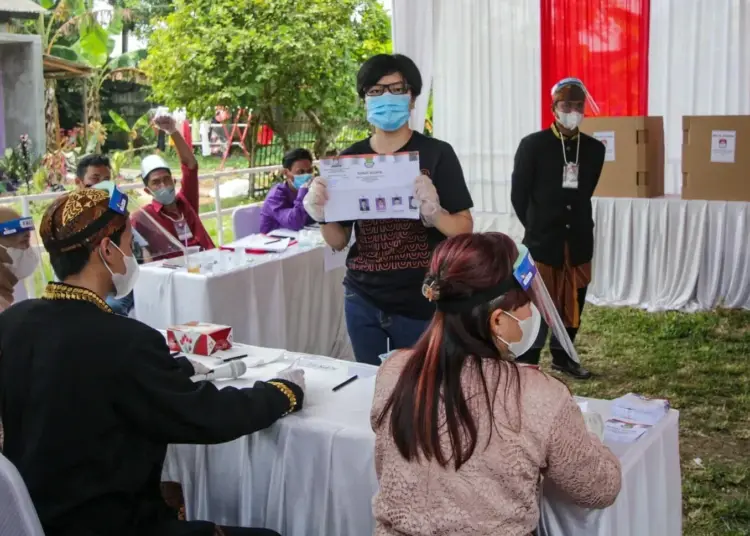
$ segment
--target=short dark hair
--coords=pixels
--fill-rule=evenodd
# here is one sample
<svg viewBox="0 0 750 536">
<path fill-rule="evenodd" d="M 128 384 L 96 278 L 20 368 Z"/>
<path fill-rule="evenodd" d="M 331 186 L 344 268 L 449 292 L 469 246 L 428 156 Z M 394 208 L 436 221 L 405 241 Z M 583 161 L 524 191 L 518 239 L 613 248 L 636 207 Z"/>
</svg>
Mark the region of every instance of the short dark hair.
<svg viewBox="0 0 750 536">
<path fill-rule="evenodd" d="M 310 151 L 306 149 L 302 148 L 297 148 L 289 151 L 283 156 L 282 164 L 285 169 L 290 170 L 296 161 L 304 160 L 308 160 L 313 161 L 313 157 Z"/>
<path fill-rule="evenodd" d="M 91 252 L 96 246 L 79 248 L 64 253 L 58 252 L 49 252 L 50 263 L 57 278 L 62 281 L 71 276 L 78 274 L 85 268 L 88 263 Z M 125 231 L 125 227 L 123 227 L 108 237 L 111 241 L 120 247 L 123 232 Z"/>
<path fill-rule="evenodd" d="M 78 161 L 76 171 L 76 175 L 79 179 L 83 179 L 88 168 L 94 166 L 96 167 L 103 166 L 111 169 L 111 164 L 109 159 L 107 156 L 99 154 L 91 154 L 85 156 Z"/>
<path fill-rule="evenodd" d="M 396 73 L 401 74 L 411 90 L 411 94 L 414 98 L 420 95 L 422 88 L 422 78 L 419 70 L 417 66 L 409 57 L 399 54 L 379 54 L 370 58 L 364 62 L 359 71 L 357 77 L 357 92 L 360 98 L 364 98 L 368 89 L 377 84 L 380 79 L 385 76 Z"/>
</svg>

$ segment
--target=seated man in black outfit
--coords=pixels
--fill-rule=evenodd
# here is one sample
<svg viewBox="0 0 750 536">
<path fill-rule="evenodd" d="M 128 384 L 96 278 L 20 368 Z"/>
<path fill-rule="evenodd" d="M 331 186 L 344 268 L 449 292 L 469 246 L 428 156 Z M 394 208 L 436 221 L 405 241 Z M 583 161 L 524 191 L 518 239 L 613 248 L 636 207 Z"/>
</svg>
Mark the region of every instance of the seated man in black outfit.
<svg viewBox="0 0 750 536">
<path fill-rule="evenodd" d="M 0 416 L 5 428 L 4 454 L 15 464 L 25 481 L 47 536 L 153 536 L 274 535 L 273 530 L 217 527 L 213 523 L 177 521 L 176 513 L 167 507 L 159 493 L 162 468 L 168 443 L 219 444 L 265 428 L 285 415 L 302 407 L 305 379 L 300 369 L 281 372 L 281 378 L 242 389 L 227 387 L 220 390 L 209 382 L 192 382 L 193 367 L 188 360 L 172 358 L 162 334 L 140 322 L 114 314 L 104 300 L 113 291 L 120 296 L 132 289 L 139 268 L 131 253 L 132 238 L 125 196 L 120 192 L 89 188 L 72 192 L 54 200 L 43 216 L 39 232 L 60 283 L 50 283 L 41 299 L 24 300 L 0 314 Z"/>
</svg>

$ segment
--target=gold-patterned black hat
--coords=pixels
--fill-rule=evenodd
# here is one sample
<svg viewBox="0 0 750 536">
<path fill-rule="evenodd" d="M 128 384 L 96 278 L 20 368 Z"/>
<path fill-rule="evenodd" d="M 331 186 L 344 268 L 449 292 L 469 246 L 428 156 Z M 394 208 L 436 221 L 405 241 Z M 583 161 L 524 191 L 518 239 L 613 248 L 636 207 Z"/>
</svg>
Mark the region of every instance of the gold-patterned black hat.
<svg viewBox="0 0 750 536">
<path fill-rule="evenodd" d="M 119 211 L 113 210 L 109 192 L 101 189 L 87 188 L 66 194 L 54 200 L 44 213 L 39 232 L 46 250 L 52 253 L 62 253 L 81 248 L 91 249 L 104 238 L 124 229 L 127 223 L 128 215 L 126 210 Z"/>
</svg>

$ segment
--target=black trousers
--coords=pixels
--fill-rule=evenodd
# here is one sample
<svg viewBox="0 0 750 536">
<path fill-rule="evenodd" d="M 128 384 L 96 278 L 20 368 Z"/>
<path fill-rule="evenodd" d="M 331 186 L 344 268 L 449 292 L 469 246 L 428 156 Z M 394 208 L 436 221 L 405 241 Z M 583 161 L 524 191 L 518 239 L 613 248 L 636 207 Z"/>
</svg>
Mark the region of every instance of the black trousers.
<svg viewBox="0 0 750 536">
<path fill-rule="evenodd" d="M 543 319 L 541 326 L 536 340 L 530 349 L 516 360 L 518 362 L 536 365 L 539 363 L 542 350 L 546 344 L 550 329 Z M 559 364 L 563 364 L 571 358 L 563 348 L 556 336 L 552 334 L 550 342 L 550 350 L 553 362 Z M 577 294 L 579 313 L 579 318 L 581 317 L 584 307 L 588 286 L 578 289 Z M 567 333 L 574 344 L 579 328 L 566 328 Z"/>
</svg>

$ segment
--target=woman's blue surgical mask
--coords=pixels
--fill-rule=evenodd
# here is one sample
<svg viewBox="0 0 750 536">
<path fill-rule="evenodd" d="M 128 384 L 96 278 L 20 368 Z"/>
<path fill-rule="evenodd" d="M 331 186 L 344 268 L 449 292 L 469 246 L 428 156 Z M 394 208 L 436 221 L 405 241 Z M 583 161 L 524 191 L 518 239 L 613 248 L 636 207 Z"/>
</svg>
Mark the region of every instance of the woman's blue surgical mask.
<svg viewBox="0 0 750 536">
<path fill-rule="evenodd" d="M 308 173 L 307 174 L 297 175 L 294 176 L 293 181 L 294 187 L 298 190 L 301 188 L 312 179 L 312 174 Z"/>
<path fill-rule="evenodd" d="M 382 96 L 366 96 L 367 118 L 368 122 L 377 128 L 387 132 L 395 131 L 404 126 L 409 121 L 411 99 L 411 95 L 394 95 L 390 93 L 384 93 Z"/>
<path fill-rule="evenodd" d="M 175 201 L 176 195 L 174 186 L 168 186 L 170 187 L 165 187 L 152 192 L 154 197 L 156 201 L 163 205 L 170 205 Z"/>
</svg>

